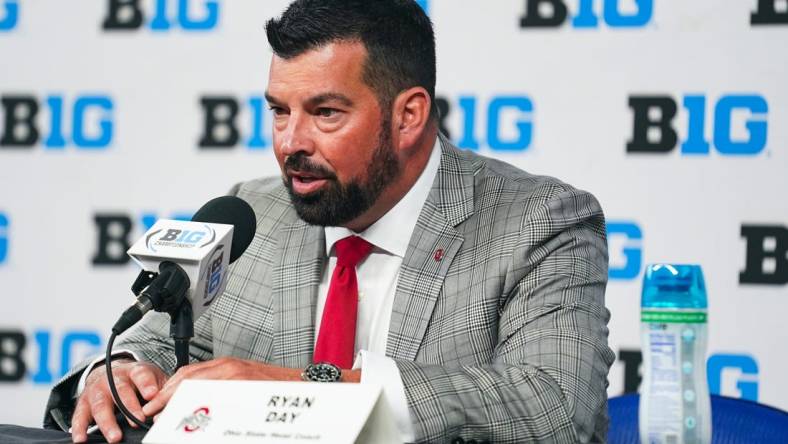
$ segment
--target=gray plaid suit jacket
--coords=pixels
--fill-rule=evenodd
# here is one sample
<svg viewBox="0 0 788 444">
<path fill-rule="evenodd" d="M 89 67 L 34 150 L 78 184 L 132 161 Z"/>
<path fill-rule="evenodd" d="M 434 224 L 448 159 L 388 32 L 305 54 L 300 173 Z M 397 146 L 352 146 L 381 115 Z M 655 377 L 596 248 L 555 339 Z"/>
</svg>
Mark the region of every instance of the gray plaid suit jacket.
<svg viewBox="0 0 788 444">
<path fill-rule="evenodd" d="M 606 402 L 607 373 L 615 357 L 607 345 L 609 313 L 604 306 L 607 266 L 604 216 L 594 196 L 551 178 L 531 175 L 502 162 L 456 149 L 441 137 L 442 152 L 439 170 L 402 262 L 388 336 L 387 355 L 395 360 L 402 376 L 418 441 L 441 442 L 471 440 L 496 442 L 572 442 L 605 441 L 607 427 Z M 191 352 L 195 361 L 231 356 L 301 369 L 312 361 L 317 290 L 326 259 L 324 229 L 299 220 L 279 177 L 238 184 L 232 192 L 252 204 L 258 219 L 256 236 L 245 254 L 233 264 L 225 293 L 196 324 Z M 116 347 L 130 350 L 170 371 L 175 365 L 166 315 L 149 315 Z M 67 422 L 74 383 L 84 366 L 78 366 L 52 390 L 45 423 Z M 436 261 L 435 251 L 443 249 L 443 257 Z"/>
</svg>

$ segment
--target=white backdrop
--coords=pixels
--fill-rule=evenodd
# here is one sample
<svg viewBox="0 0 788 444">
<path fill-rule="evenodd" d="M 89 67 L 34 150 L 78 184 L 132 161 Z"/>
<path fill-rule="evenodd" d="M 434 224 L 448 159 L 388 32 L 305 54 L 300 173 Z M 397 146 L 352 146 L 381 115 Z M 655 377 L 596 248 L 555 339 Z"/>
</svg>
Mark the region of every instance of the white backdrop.
<svg viewBox="0 0 788 444">
<path fill-rule="evenodd" d="M 788 306 L 788 204 L 784 198 L 788 185 L 788 102 L 787 1 L 590 0 L 518 1 L 422 0 L 436 27 L 438 60 L 438 94 L 449 106 L 444 123 L 456 143 L 505 160 L 531 172 L 553 175 L 594 193 L 604 205 L 610 228 L 611 278 L 607 295 L 611 347 L 622 356 L 610 373 L 610 396 L 636 387 L 640 292 L 643 267 L 649 262 L 701 263 L 709 290 L 709 375 L 712 391 L 788 408 L 788 362 L 784 316 Z M 262 25 L 285 8 L 287 0 L 174 0 L 65 2 L 53 0 L 0 0 L 0 297 L 0 423 L 40 424 L 49 387 L 72 362 L 103 348 L 111 324 L 132 300 L 129 287 L 137 272 L 133 264 L 94 264 L 122 256 L 122 243 L 101 243 L 100 237 L 136 239 L 144 230 L 144 220 L 189 213 L 239 180 L 279 173 L 270 146 L 270 117 L 261 105 L 270 55 Z M 651 124 L 646 141 L 635 140 L 636 112 L 629 101 L 651 96 L 669 98 L 678 108 L 669 126 L 679 135 L 674 149 L 666 143 L 661 152 L 631 152 L 626 145 L 658 146 L 672 130 Z M 199 147 L 207 118 L 200 99 L 229 95 L 240 105 L 235 122 L 241 140 L 233 147 Z M 643 114 L 655 123 L 671 113 L 654 109 Z M 111 216 L 116 222 L 103 231 L 94 218 Z M 103 29 L 108 16 L 130 29 Z M 522 27 L 540 18 L 553 27 Z M 217 138 L 229 134 L 226 127 L 213 133 Z M 31 100 L 39 109 L 30 120 Z M 751 265 L 740 282 L 749 253 Z"/>
</svg>

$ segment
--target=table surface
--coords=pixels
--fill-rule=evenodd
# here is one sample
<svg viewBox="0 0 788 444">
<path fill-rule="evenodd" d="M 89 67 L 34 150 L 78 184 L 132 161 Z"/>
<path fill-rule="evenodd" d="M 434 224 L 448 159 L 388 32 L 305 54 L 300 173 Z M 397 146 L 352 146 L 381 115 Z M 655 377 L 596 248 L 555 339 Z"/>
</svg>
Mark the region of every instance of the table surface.
<svg viewBox="0 0 788 444">
<path fill-rule="evenodd" d="M 24 427 L 13 425 L 0 424 L 0 443 L 7 444 L 57 444 L 61 443 L 66 444 L 72 442 L 70 434 L 61 431 Z M 140 443 L 145 435 L 146 430 L 133 429 L 126 425 L 123 429 L 123 438 L 122 443 Z M 89 435 L 88 443 L 106 443 L 106 441 L 100 433 L 100 431 Z"/>
</svg>

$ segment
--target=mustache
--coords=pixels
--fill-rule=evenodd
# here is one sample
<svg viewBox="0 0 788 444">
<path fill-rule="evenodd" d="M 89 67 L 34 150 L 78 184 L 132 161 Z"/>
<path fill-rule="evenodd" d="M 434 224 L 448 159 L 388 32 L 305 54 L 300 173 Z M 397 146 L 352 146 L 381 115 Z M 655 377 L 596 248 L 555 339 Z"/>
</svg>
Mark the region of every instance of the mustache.
<svg viewBox="0 0 788 444">
<path fill-rule="evenodd" d="M 284 165 L 285 171 L 296 171 L 300 173 L 312 174 L 313 175 L 329 179 L 335 179 L 336 175 L 325 167 L 312 161 L 302 152 L 298 152 L 285 158 Z"/>
</svg>

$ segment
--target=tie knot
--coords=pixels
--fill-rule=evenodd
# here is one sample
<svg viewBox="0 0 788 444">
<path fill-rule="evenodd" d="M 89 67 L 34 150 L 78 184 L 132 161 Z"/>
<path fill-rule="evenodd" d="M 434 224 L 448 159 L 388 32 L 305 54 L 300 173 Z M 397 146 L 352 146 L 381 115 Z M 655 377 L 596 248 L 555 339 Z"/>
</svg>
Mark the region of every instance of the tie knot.
<svg viewBox="0 0 788 444">
<path fill-rule="evenodd" d="M 354 267 L 370 253 L 373 247 L 373 245 L 358 236 L 350 236 L 340 240 L 335 244 L 337 255 L 337 265 L 345 267 Z"/>
</svg>

